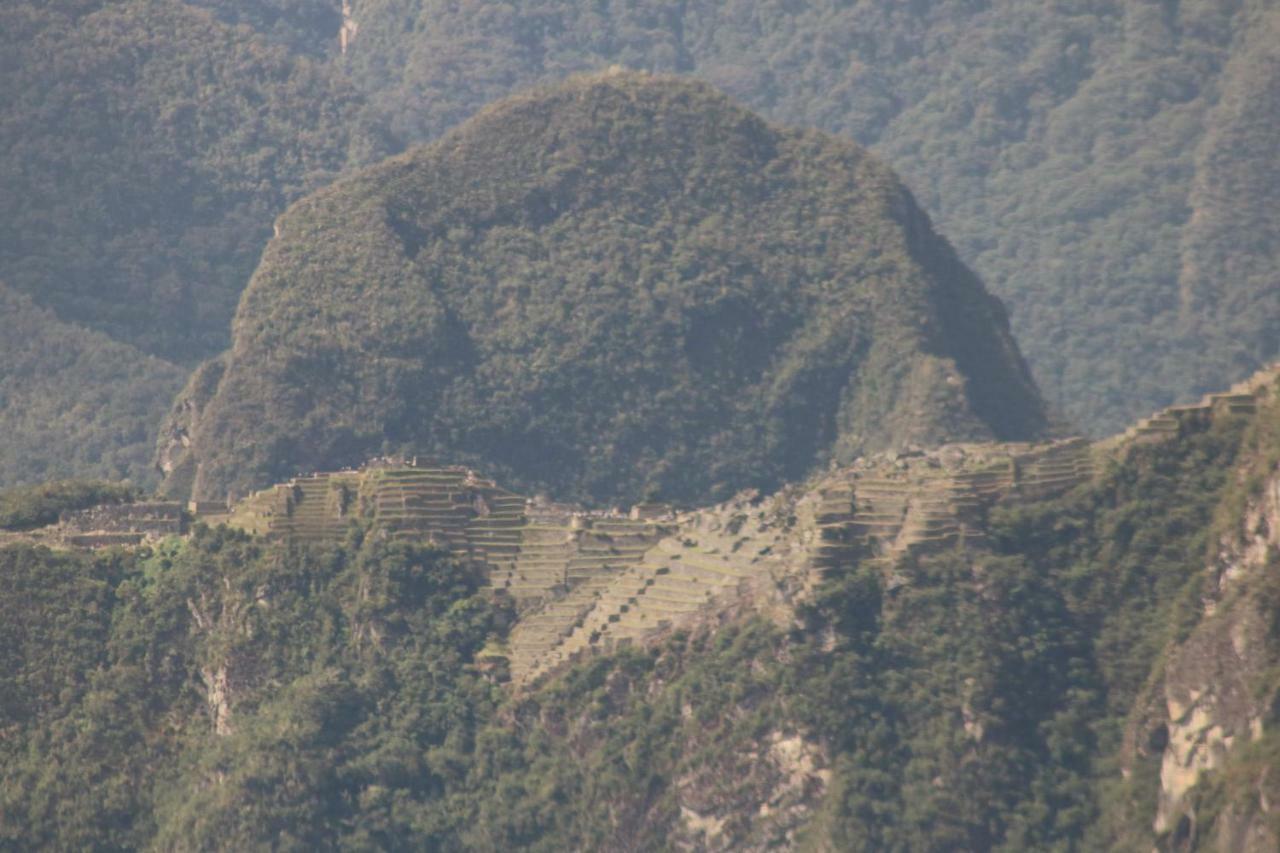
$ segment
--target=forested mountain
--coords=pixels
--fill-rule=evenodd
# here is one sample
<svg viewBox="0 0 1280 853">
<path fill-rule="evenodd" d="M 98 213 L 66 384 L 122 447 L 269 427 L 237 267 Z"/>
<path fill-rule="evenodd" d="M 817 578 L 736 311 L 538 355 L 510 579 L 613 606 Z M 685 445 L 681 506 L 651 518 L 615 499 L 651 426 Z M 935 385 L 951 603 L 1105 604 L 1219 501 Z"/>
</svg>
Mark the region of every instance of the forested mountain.
<svg viewBox="0 0 1280 853">
<path fill-rule="evenodd" d="M 58 320 L 49 310 L 35 306 L 29 298 L 0 285 L 0 402 L 0 483 L 19 483 L 71 477 L 135 478 L 141 486 L 151 481 L 137 476 L 152 467 L 155 428 L 183 383 L 184 370 L 99 333 Z"/>
<path fill-rule="evenodd" d="M 1095 445 L 1095 472 L 1066 494 L 1038 499 L 1017 489 L 981 520 L 983 535 L 890 557 L 843 541 L 818 575 L 793 553 L 776 555 L 781 572 L 716 604 L 708 599 L 701 618 L 559 667 L 540 682 L 502 684 L 500 656 L 537 602 L 507 597 L 470 564 L 352 516 L 345 537 L 273 541 L 224 528 L 137 549 L 77 553 L 11 543 L 0 552 L 0 845 L 17 849 L 612 849 L 1071 850 L 1272 851 L 1277 838 L 1280 613 L 1280 391 L 1274 372 L 1252 401 L 1231 397 L 1182 415 L 1179 428 Z M 806 513 L 808 484 L 732 505 L 742 561 L 754 560 L 757 531 L 777 542 L 827 513 L 833 494 Z M 689 514 L 683 562 L 718 534 Z"/>
<path fill-rule="evenodd" d="M 774 488 L 829 460 L 850 460 L 861 452 L 962 438 L 1029 439 L 1046 431 L 1044 408 L 1008 330 L 1004 309 L 960 262 L 889 170 L 852 143 L 829 135 L 773 128 L 704 84 L 619 72 L 575 79 L 559 87 L 501 102 L 438 142 L 361 172 L 303 200 L 282 217 L 236 315 L 232 347 L 213 395 L 185 394 L 165 437 L 192 445 L 165 488 L 220 500 L 304 471 L 356 464 L 386 448 L 474 462 L 525 489 L 593 501 L 719 498 L 749 486 Z"/>
<path fill-rule="evenodd" d="M 227 322 L 277 216 L 288 202 L 349 167 L 436 137 L 495 99 L 531 85 L 610 65 L 690 74 L 710 81 L 773 120 L 843 133 L 872 148 L 898 171 L 965 260 L 1011 308 L 1013 326 L 1047 398 L 1086 430 L 1106 431 L 1143 412 L 1245 373 L 1276 354 L 1280 293 L 1273 205 L 1277 10 L 1257 0 L 1197 0 L 1071 4 L 1026 2 L 842 3 L 669 2 L 579 3 L 566 0 L 442 3 L 426 0 L 349 0 L 300 0 L 59 0 L 4 4 L 0 85 L 8 106 L 0 126 L 0 279 L 75 322 L 188 368 L 228 343 Z"/>
<path fill-rule="evenodd" d="M 406 140 L 430 138 L 511 89 L 610 63 L 688 74 L 708 80 L 774 120 L 843 133 L 870 147 L 899 172 L 963 257 L 1010 307 L 1016 333 L 1048 398 L 1093 431 L 1113 430 L 1137 415 L 1250 372 L 1280 351 L 1280 239 L 1272 200 L 1280 188 L 1275 169 L 1278 8 L 1257 0 L 1103 0 L 1086 3 L 949 0 L 909 3 L 863 0 L 783 3 L 645 0 L 641 2 L 353 0 L 348 5 L 357 30 L 341 66 Z"/>
<path fill-rule="evenodd" d="M 1165 410 L 1102 442 L 1056 438 L 1043 397 L 1093 433 L 1247 373 L 1280 349 L 1280 8 L 1267 0 L 788 0 L 6 0 L 0 9 L 0 476 L 0 515 L 0 850 L 990 850 L 1274 853 L 1280 835 L 1280 365 L 1199 404 Z M 156 432 L 167 501 L 153 498 Z"/>
<path fill-rule="evenodd" d="M 1064 4 L 1017 1 L 890 4 L 874 0 L 834 3 L 681 2 L 583 3 L 553 0 L 501 3 L 406 0 L 353 0 L 348 5 L 354 36 L 340 66 L 404 140 L 432 139 L 479 108 L 517 88 L 609 64 L 693 75 L 710 81 L 774 120 L 847 134 L 880 154 L 902 175 L 966 260 L 1011 307 L 1014 328 L 1047 395 L 1083 426 L 1098 431 L 1251 370 L 1280 351 L 1280 290 L 1274 274 L 1280 249 L 1268 200 L 1278 188 L 1268 141 L 1276 137 L 1276 30 L 1280 14 L 1270 3 L 1204 0 Z"/>
<path fill-rule="evenodd" d="M 251 32 L 217 25 L 208 13 L 163 0 L 5 4 L 0 21 L 7 44 L 0 86 L 7 95 L 0 135 L 6 141 L 0 173 L 0 269 L 10 287 L 28 293 L 63 319 L 85 325 L 154 354 L 187 364 L 223 349 L 231 314 L 280 209 L 290 200 L 329 181 L 347 163 L 357 96 L 325 69 L 252 37 Z"/>
<path fill-rule="evenodd" d="M 5 315 L 0 344 L 14 358 L 0 362 L 0 382 L 21 382 L 40 407 L 20 409 L 16 396 L 3 409 L 9 430 L 0 444 L 0 480 L 32 481 L 69 467 L 50 460 L 84 460 L 94 473 L 126 473 L 141 482 L 151 481 L 150 466 L 136 446 L 154 441 L 156 398 L 173 395 L 174 377 L 226 345 L 231 314 L 279 211 L 292 199 L 327 182 L 352 158 L 376 156 L 356 117 L 361 99 L 331 71 L 254 36 L 251 30 L 219 25 L 209 13 L 167 0 L 52 0 L 0 4 L 0 282 L 54 313 L 69 353 L 103 351 L 106 337 L 118 343 L 104 365 L 74 373 L 53 367 L 47 377 L 37 360 L 48 354 L 47 334 L 28 337 L 32 314 Z M 178 366 L 157 366 L 154 355 Z"/>
</svg>

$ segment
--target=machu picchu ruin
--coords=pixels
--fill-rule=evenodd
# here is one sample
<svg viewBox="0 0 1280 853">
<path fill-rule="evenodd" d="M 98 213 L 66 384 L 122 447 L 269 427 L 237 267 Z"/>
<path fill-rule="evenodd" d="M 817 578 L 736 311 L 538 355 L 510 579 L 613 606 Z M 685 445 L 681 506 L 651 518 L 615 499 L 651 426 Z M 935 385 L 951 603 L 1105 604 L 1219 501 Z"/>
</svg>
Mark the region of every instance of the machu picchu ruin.
<svg viewBox="0 0 1280 853">
<path fill-rule="evenodd" d="M 1171 406 L 1142 419 L 1115 438 L 1113 442 L 1157 442 L 1177 437 L 1186 430 L 1202 429 L 1220 415 L 1253 415 L 1257 410 L 1258 396 L 1274 386 L 1280 375 L 1280 362 L 1258 371 L 1225 392 L 1205 394 L 1198 403 Z"/>
<path fill-rule="evenodd" d="M 512 683 L 527 684 L 580 654 L 648 640 L 748 600 L 764 607 L 792 601 L 819 581 L 827 570 L 857 557 L 891 563 L 901 555 L 982 542 L 985 509 L 997 502 L 1048 498 L 1086 480 L 1093 471 L 1091 444 L 1076 438 L 1038 444 L 952 444 L 930 452 L 891 453 L 863 459 L 767 497 L 750 492 L 714 507 L 680 512 L 661 504 L 640 504 L 628 510 L 592 511 L 513 494 L 467 468 L 411 459 L 378 459 L 358 470 L 310 474 L 256 493 L 229 509 L 194 505 L 196 521 L 225 524 L 264 536 L 304 542 L 340 541 L 355 523 L 365 523 L 393 539 L 435 544 L 482 571 L 492 592 L 512 599 L 519 617 L 503 651 L 488 658 L 506 657 Z"/>
<path fill-rule="evenodd" d="M 63 541 L 70 546 L 97 548 L 115 545 L 137 545 L 143 542 L 186 534 L 188 527 L 188 517 L 181 503 L 168 501 L 141 501 L 118 504 L 97 506 L 82 510 L 62 513 L 58 527 Z"/>
<path fill-rule="evenodd" d="M 830 572 L 858 560 L 875 562 L 896 578 L 902 558 L 983 545 L 991 507 L 1050 499 L 1090 480 L 1107 460 L 1133 446 L 1208 428 L 1217 417 L 1253 415 L 1259 395 L 1274 393 L 1280 370 L 1277 364 L 1221 394 L 1208 394 L 1196 405 L 1171 407 L 1140 422 L 1125 433 L 1097 443 L 1078 437 L 1035 443 L 954 443 L 930 450 L 891 451 L 855 460 L 768 495 L 748 491 L 713 507 L 679 510 L 661 503 L 642 503 L 628 509 L 592 510 L 512 493 L 470 469 L 417 458 L 378 458 L 357 469 L 310 473 L 253 494 L 230 506 L 216 502 L 138 502 L 65 513 L 58 526 L 28 535 L 36 541 L 71 547 L 131 546 L 186 533 L 191 523 L 222 524 L 268 538 L 306 543 L 341 542 L 359 525 L 395 540 L 435 545 L 482 573 L 492 594 L 510 598 L 518 617 L 505 643 L 486 650 L 487 667 L 517 685 L 527 685 L 577 656 L 629 643 L 643 643 L 740 605 L 786 614 Z"/>
</svg>

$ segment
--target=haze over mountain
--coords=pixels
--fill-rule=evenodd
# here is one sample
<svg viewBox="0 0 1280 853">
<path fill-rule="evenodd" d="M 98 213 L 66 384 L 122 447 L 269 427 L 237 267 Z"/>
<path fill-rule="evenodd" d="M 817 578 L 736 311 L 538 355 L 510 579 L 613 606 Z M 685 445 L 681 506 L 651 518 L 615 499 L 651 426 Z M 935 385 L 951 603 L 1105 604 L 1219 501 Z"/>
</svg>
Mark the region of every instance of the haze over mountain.
<svg viewBox="0 0 1280 853">
<path fill-rule="evenodd" d="M 1100 0 L 1081 4 L 1012 0 L 899 3 L 879 1 L 769 3 L 741 0 L 594 2 L 523 0 L 501 4 L 434 0 L 350 0 L 348 53 L 335 61 L 405 141 L 433 138 L 481 106 L 518 88 L 613 63 L 704 78 L 771 120 L 846 134 L 877 153 L 900 175 L 966 261 L 1010 308 L 1014 330 L 1046 396 L 1080 426 L 1100 435 L 1162 406 L 1247 375 L 1280 353 L 1280 233 L 1272 200 L 1280 191 L 1273 142 L 1280 134 L 1280 8 L 1258 0 Z M 312 32 L 336 45 L 337 33 Z"/>
<path fill-rule="evenodd" d="M 1280 346 L 1280 165 L 1280 8 L 1263 0 L 721 2 L 653 0 L 11 0 L 0 8 L 0 487 L 0 533 L 0 850 L 779 850 L 1276 852 L 1280 832 L 1280 363 L 1198 403 L 1166 409 L 1100 441 L 1054 435 L 999 298 L 1003 297 L 1047 397 L 1095 433 L 1199 388 L 1224 389 Z M 166 496 L 151 495 L 156 431 Z"/>
<path fill-rule="evenodd" d="M 0 313 L 5 331 L 0 336 L 0 430 L 6 451 L 0 454 L 0 482 L 7 483 L 76 477 L 126 479 L 147 468 L 154 456 L 154 430 L 183 384 L 184 370 L 95 332 L 58 320 L 50 310 L 35 306 L 29 297 L 15 292 L 0 282 Z"/>
<path fill-rule="evenodd" d="M 91 552 L 58 539 L 73 526 L 32 529 L 33 521 L 100 500 L 112 503 L 76 518 L 156 518 L 157 504 L 117 504 L 129 495 L 97 484 L 55 485 L 0 496 L 0 847 L 23 849 L 857 850 L 1133 850 L 1271 853 L 1280 838 L 1280 459 L 1280 366 L 1251 386 L 1151 420 L 1108 442 L 951 446 L 926 454 L 885 454 L 764 495 L 638 518 L 531 503 L 457 467 L 381 465 L 286 483 L 181 535 Z"/>
<path fill-rule="evenodd" d="M 188 368 L 229 344 L 229 318 L 270 232 L 269 221 L 294 199 L 346 169 L 439 135 L 488 103 L 530 85 L 613 64 L 701 76 L 773 120 L 847 134 L 882 156 L 904 179 L 965 260 L 1009 306 L 1013 327 L 1046 396 L 1080 427 L 1099 434 L 1166 403 L 1243 375 L 1277 353 L 1280 304 L 1274 213 L 1277 68 L 1277 11 L 1265 3 L 1203 0 L 1066 5 L 1027 2 L 849 3 L 581 3 L 558 0 L 444 3 L 420 0 L 54 0 L 4 4 L 0 85 L 9 106 L 0 126 L 0 278 L 74 326 L 82 325 Z M 2 447 L 19 481 L 41 476 Z M 130 471 L 139 483 L 154 480 L 148 465 Z M 74 443 L 50 455 L 75 456 Z"/>
<path fill-rule="evenodd" d="M 773 128 L 703 84 L 615 72 L 499 103 L 440 141 L 359 173 L 296 204 L 280 221 L 235 317 L 232 350 L 209 368 L 180 402 L 163 439 L 171 491 L 205 498 L 244 493 L 294 472 L 357 463 L 383 449 L 473 461 L 526 489 L 545 490 L 559 497 L 634 501 L 648 495 L 684 500 L 727 495 L 746 486 L 775 487 L 830 459 L 952 438 L 1029 439 L 1043 433 L 1047 422 L 1033 383 L 1008 331 L 1004 309 L 964 267 L 890 171 L 852 143 L 819 133 Z M 211 397 L 208 370 L 223 370 Z"/>
<path fill-rule="evenodd" d="M 104 455 L 127 464 L 92 467 L 100 473 L 126 474 L 141 484 L 155 481 L 149 460 L 135 449 L 155 441 L 154 399 L 172 395 L 173 378 L 226 346 L 230 317 L 279 212 L 289 200 L 328 182 L 349 160 L 377 147 L 361 143 L 377 132 L 370 122 L 354 122 L 360 98 L 329 70 L 242 30 L 219 24 L 208 12 L 167 0 L 44 0 L 0 4 L 0 213 L 0 282 L 53 314 L 70 351 L 101 352 L 109 338 L 113 369 L 44 372 L 33 363 L 47 354 L 44 335 L 27 336 L 26 313 L 7 317 L 0 347 L 14 354 L 0 363 L 0 382 L 22 382 L 43 410 L 85 412 L 89 400 L 110 399 L 75 427 L 47 429 L 31 413 L 4 412 L 11 429 L 0 440 L 0 483 L 20 483 L 81 471 L 69 462 Z M 138 421 L 150 421 L 139 437 Z"/>
</svg>

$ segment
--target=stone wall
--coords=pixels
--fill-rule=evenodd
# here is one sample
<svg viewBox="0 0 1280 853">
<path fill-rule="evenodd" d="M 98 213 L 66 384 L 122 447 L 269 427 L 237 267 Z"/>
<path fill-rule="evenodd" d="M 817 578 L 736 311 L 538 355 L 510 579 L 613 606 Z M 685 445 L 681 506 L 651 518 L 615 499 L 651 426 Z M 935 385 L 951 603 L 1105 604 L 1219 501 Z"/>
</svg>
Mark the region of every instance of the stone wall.
<svg viewBox="0 0 1280 853">
<path fill-rule="evenodd" d="M 59 524 L 59 529 L 64 542 L 75 547 L 105 547 L 111 545 L 135 545 L 145 540 L 184 535 L 187 531 L 187 517 L 181 504 L 176 502 L 137 502 L 126 504 L 102 505 L 83 510 L 62 513 Z"/>
</svg>

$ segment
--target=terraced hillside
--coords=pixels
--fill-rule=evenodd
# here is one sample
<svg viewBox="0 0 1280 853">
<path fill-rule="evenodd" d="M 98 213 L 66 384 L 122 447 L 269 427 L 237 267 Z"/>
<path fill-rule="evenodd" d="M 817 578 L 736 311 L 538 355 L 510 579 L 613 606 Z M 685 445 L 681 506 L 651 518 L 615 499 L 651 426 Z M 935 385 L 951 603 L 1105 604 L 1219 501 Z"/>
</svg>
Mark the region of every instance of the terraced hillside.
<svg viewBox="0 0 1280 853">
<path fill-rule="evenodd" d="M 432 542 L 484 568 L 492 591 L 513 598 L 519 615 L 504 651 L 513 681 L 524 684 L 585 653 L 643 641 L 746 603 L 782 613 L 830 570 L 858 558 L 879 560 L 890 569 L 901 556 L 981 543 L 986 510 L 996 502 L 1036 500 L 1056 495 L 1088 478 L 1093 470 L 1091 445 L 1081 438 L 1037 444 L 954 444 L 929 453 L 892 453 L 864 459 L 768 497 L 751 492 L 708 509 L 677 513 L 659 505 L 636 506 L 630 513 L 592 512 L 530 500 L 505 490 L 464 467 L 381 459 L 362 469 L 306 475 L 255 494 L 228 510 L 194 503 L 198 520 L 232 525 L 268 537 L 313 542 L 342 540 L 353 522 L 370 523 L 397 540 Z"/>
<path fill-rule="evenodd" d="M 803 487 L 788 489 L 766 498 L 749 493 L 715 507 L 676 515 L 670 533 L 645 551 L 641 559 L 610 577 L 596 575 L 589 584 L 570 585 L 566 594 L 552 597 L 522 618 L 511 637 L 511 674 L 516 683 L 528 682 L 583 653 L 639 642 L 744 605 L 787 616 L 793 603 L 812 589 L 828 570 L 861 559 L 878 560 L 890 571 L 901 556 L 981 543 L 986 509 L 998 501 L 1031 501 L 1053 496 L 1086 480 L 1093 471 L 1091 446 L 1081 438 L 1040 444 L 990 444 L 950 445 L 934 453 L 884 455 L 822 476 Z"/>
<path fill-rule="evenodd" d="M 678 512 L 662 504 L 639 504 L 628 512 L 590 512 L 509 492 L 467 468 L 414 460 L 378 459 L 357 470 L 311 473 L 259 492 L 233 506 L 193 501 L 188 509 L 201 523 L 227 525 L 270 538 L 306 542 L 343 541 L 353 524 L 370 525 L 394 540 L 434 543 L 483 570 L 492 593 L 512 599 L 519 617 L 505 642 L 495 640 L 484 656 L 507 671 L 514 684 L 525 685 L 584 654 L 645 642 L 743 608 L 754 608 L 787 624 L 795 608 L 828 574 L 859 562 L 878 566 L 892 584 L 911 582 L 903 573 L 907 560 L 952 549 L 981 548 L 987 542 L 987 517 L 992 508 L 1049 500 L 1091 479 L 1097 470 L 1139 446 L 1208 430 L 1219 417 L 1251 416 L 1280 379 L 1278 364 L 1221 393 L 1208 395 L 1197 405 L 1166 408 L 1114 438 L 1092 444 L 1081 437 L 1038 443 L 953 443 L 931 451 L 888 452 L 863 458 L 767 496 L 751 491 L 712 507 Z M 177 503 L 157 503 L 101 508 L 67 516 L 58 526 L 4 535 L 4 539 L 78 548 L 137 543 L 187 530 Z"/>
<path fill-rule="evenodd" d="M 1273 365 L 1236 384 L 1227 392 L 1205 394 L 1197 404 L 1171 406 L 1139 421 L 1110 443 L 1122 443 L 1131 441 L 1156 442 L 1176 437 L 1188 430 L 1201 429 L 1220 413 L 1253 415 L 1257 410 L 1258 396 L 1267 392 L 1280 374 L 1280 366 Z"/>
<path fill-rule="evenodd" d="M 644 640 L 743 604 L 789 616 L 791 604 L 812 589 L 829 572 L 859 560 L 877 562 L 893 579 L 904 557 L 984 545 L 988 512 L 993 506 L 1036 502 L 1053 498 L 1091 479 L 1097 467 L 1136 444 L 1209 429 L 1217 417 L 1254 414 L 1260 396 L 1272 393 L 1280 374 L 1276 364 L 1223 393 L 1207 395 L 1198 405 L 1174 407 L 1147 419 L 1117 438 L 1093 444 L 1079 437 L 1039 444 L 1019 443 L 952 444 L 931 452 L 885 454 L 865 459 L 769 497 L 746 495 L 712 508 L 676 515 L 671 533 L 656 543 L 639 561 L 611 577 L 598 575 L 589 584 L 573 585 L 526 614 L 511 635 L 511 673 L 517 683 L 528 683 L 581 653 Z"/>
</svg>

